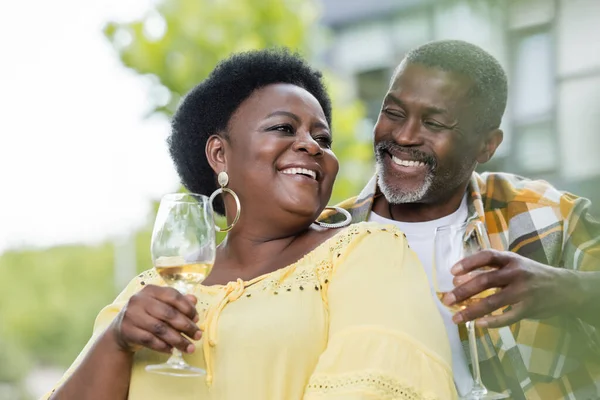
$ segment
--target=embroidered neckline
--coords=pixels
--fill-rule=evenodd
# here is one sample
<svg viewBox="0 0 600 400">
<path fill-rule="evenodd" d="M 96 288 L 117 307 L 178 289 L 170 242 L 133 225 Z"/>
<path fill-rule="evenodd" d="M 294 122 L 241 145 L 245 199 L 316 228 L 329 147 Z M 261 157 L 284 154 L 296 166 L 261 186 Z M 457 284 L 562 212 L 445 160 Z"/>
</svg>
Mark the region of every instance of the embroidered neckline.
<svg viewBox="0 0 600 400">
<path fill-rule="evenodd" d="M 292 270 L 328 247 L 331 249 L 330 245 L 335 239 L 338 243 L 345 242 L 344 239 L 352 237 L 364 229 L 361 225 L 364 224 L 354 224 L 339 231 L 310 251 L 293 263 L 275 270 L 258 276 L 249 280 L 241 280 L 246 288 L 250 287 L 257 283 L 280 274 L 285 276 Z M 232 282 L 239 280 L 229 282 L 225 284 L 220 284 L 208 285 L 198 284 L 196 287 L 198 291 L 210 294 L 215 294 L 222 291 Z"/>
</svg>

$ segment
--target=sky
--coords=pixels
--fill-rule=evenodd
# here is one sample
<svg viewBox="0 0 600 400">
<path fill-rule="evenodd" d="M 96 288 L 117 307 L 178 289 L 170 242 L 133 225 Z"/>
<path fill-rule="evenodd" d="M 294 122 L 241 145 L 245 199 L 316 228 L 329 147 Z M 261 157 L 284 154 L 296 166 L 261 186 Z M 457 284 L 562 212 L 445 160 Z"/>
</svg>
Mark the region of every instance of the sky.
<svg viewBox="0 0 600 400">
<path fill-rule="evenodd" d="M 94 243 L 125 236 L 147 221 L 151 200 L 178 189 L 178 179 L 167 153 L 165 142 L 169 123 L 163 118 L 146 118 L 149 108 L 149 82 L 121 65 L 116 54 L 102 35 L 102 26 L 109 20 L 127 21 L 143 15 L 152 8 L 152 0 L 21 0 L 4 3 L 0 15 L 0 253 L 10 248 L 45 247 L 67 243 Z"/>
</svg>

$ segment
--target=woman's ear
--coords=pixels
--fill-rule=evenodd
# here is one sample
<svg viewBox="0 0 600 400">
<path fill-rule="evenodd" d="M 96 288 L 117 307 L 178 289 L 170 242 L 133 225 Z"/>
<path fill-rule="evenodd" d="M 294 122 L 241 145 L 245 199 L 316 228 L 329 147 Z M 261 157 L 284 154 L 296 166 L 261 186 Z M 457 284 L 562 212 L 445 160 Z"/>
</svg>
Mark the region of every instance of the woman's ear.
<svg viewBox="0 0 600 400">
<path fill-rule="evenodd" d="M 486 138 L 478 155 L 477 160 L 478 164 L 483 164 L 491 159 L 499 145 L 503 142 L 503 131 L 499 129 L 495 129 L 487 133 Z"/>
<path fill-rule="evenodd" d="M 210 136 L 206 144 L 205 151 L 207 159 L 209 164 L 216 174 L 222 171 L 226 171 L 227 169 L 226 153 L 228 145 L 226 139 L 222 136 L 216 134 L 211 136 Z"/>
</svg>

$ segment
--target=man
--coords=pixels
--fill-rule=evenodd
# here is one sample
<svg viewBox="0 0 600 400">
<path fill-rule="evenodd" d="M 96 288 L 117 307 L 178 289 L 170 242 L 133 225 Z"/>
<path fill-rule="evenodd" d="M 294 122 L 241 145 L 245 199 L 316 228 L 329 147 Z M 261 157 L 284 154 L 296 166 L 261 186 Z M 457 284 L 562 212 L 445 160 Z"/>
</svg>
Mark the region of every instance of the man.
<svg viewBox="0 0 600 400">
<path fill-rule="evenodd" d="M 409 242 L 431 277 L 434 232 L 436 227 L 478 218 L 486 223 L 493 249 L 466 258 L 453 268 L 456 288 L 442 299 L 446 305 L 460 302 L 489 288 L 502 288 L 497 293 L 447 318 L 446 323 L 453 353 L 455 380 L 461 394 L 469 391 L 472 380 L 467 365 L 465 321 L 477 319 L 479 356 L 484 383 L 491 390 L 509 392 L 512 399 L 600 399 L 600 224 L 588 214 L 589 201 L 557 190 L 545 182 L 529 180 L 508 174 L 478 174 L 474 172 L 477 165 L 488 161 L 502 141 L 503 133 L 499 128 L 507 98 L 507 79 L 502 67 L 492 56 L 476 46 L 460 41 L 442 41 L 426 44 L 408 53 L 395 72 L 374 130 L 377 173 L 359 195 L 340 204 L 351 212 L 354 222 L 367 220 L 395 224 L 406 233 Z M 468 273 L 487 265 L 498 269 L 474 276 Z M 451 320 L 460 326 L 460 338 Z M 510 305 L 503 313 L 490 313 Z"/>
</svg>

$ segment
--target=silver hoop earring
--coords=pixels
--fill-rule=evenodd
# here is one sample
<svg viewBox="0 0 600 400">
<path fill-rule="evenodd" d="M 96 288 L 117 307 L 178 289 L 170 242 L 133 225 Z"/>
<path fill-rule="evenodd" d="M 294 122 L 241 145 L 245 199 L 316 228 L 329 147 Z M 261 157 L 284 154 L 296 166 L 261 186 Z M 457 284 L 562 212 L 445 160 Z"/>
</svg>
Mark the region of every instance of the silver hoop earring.
<svg viewBox="0 0 600 400">
<path fill-rule="evenodd" d="M 352 218 L 351 214 L 346 210 L 340 207 L 334 206 L 328 206 L 324 209 L 333 209 L 339 213 L 345 216 L 345 220 L 340 222 L 333 223 L 329 223 L 317 221 L 314 223 L 325 228 L 340 228 L 348 226 L 352 222 Z"/>
<path fill-rule="evenodd" d="M 216 196 L 222 193 L 228 193 L 233 197 L 236 204 L 236 214 L 231 224 L 225 228 L 221 228 L 215 224 L 215 230 L 218 232 L 229 232 L 235 225 L 238 221 L 240 217 L 241 211 L 241 206 L 239 198 L 236 193 L 232 190 L 226 187 L 228 183 L 229 179 L 227 172 L 221 171 L 217 177 L 220 188 L 216 189 L 209 197 L 209 201 L 211 206 Z"/>
</svg>

